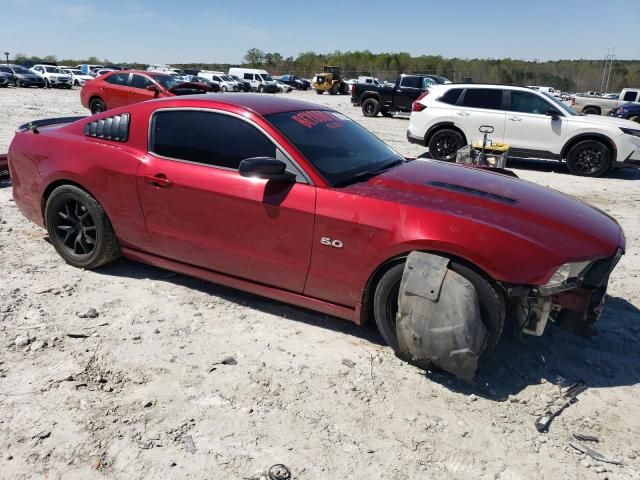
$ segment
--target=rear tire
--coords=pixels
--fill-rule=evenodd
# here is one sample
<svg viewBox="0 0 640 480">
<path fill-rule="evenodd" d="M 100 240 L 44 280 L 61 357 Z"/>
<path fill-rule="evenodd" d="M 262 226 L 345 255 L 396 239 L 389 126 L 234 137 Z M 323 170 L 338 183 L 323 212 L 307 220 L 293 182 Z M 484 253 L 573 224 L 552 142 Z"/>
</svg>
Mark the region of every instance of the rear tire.
<svg viewBox="0 0 640 480">
<path fill-rule="evenodd" d="M 467 267 L 452 261 L 448 268 L 462 276 L 474 285 L 479 299 L 482 320 L 488 331 L 487 342 L 480 358 L 482 362 L 491 355 L 499 342 L 504 326 L 506 314 L 506 310 L 504 298 L 496 288 L 482 276 L 473 270 Z M 381 335 L 389 346 L 402 357 L 398 344 L 396 326 L 396 318 L 399 289 L 405 265 L 405 261 L 390 268 L 381 278 L 376 287 L 373 300 L 373 306 L 374 318 Z"/>
<path fill-rule="evenodd" d="M 640 123 L 640 116 L 633 116 L 629 118 L 629 120 L 634 122 L 636 123 Z"/>
<path fill-rule="evenodd" d="M 321 95 L 325 92 L 322 90 L 316 89 L 316 93 L 319 95 Z"/>
<path fill-rule="evenodd" d="M 585 140 L 578 143 L 571 148 L 567 154 L 566 163 L 570 172 L 575 175 L 590 177 L 597 177 L 603 175 L 611 166 L 611 151 L 609 147 L 600 141 L 594 140 Z"/>
<path fill-rule="evenodd" d="M 258 88 L 258 93 L 264 93 L 264 86 L 262 85 L 261 84 Z"/>
<path fill-rule="evenodd" d="M 429 140 L 428 145 L 430 156 L 434 159 L 444 161 L 451 161 L 455 159 L 457 151 L 464 146 L 465 141 L 461 133 L 455 130 L 445 128 L 434 133 Z"/>
<path fill-rule="evenodd" d="M 102 99 L 98 98 L 95 98 L 91 100 L 89 107 L 92 114 L 96 114 L 101 113 L 107 110 L 106 105 Z"/>
<path fill-rule="evenodd" d="M 366 98 L 362 103 L 361 109 L 365 117 L 376 117 L 380 110 L 379 101 L 374 98 Z"/>
<path fill-rule="evenodd" d="M 380 112 L 382 115 L 383 116 L 389 118 L 393 117 L 393 115 L 390 110 L 386 108 L 382 108 Z"/>
<path fill-rule="evenodd" d="M 96 199 L 80 188 L 72 185 L 62 185 L 53 190 L 47 201 L 45 209 L 45 217 L 47 229 L 51 242 L 58 253 L 67 263 L 77 268 L 92 269 L 97 268 L 119 257 L 120 253 L 120 246 L 113 230 L 112 226 L 103 209 Z"/>
<path fill-rule="evenodd" d="M 597 109 L 592 107 L 588 107 L 582 110 L 583 115 L 584 114 L 587 115 L 591 114 L 596 115 L 600 115 L 601 112 Z"/>
</svg>

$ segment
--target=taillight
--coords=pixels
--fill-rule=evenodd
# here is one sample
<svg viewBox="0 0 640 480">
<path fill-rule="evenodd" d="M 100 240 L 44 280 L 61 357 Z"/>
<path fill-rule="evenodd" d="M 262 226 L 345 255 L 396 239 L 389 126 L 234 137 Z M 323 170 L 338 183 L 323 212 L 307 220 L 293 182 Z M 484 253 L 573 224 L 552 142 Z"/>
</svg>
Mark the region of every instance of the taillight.
<svg viewBox="0 0 640 480">
<path fill-rule="evenodd" d="M 573 96 L 571 99 L 571 106 L 575 106 L 576 104 L 576 100 Z"/>
<path fill-rule="evenodd" d="M 351 94 L 354 95 L 355 93 L 356 87 L 355 83 L 351 85 Z"/>
<path fill-rule="evenodd" d="M 424 104 L 420 103 L 420 99 L 421 100 L 426 97 L 429 93 L 429 91 L 427 90 L 421 94 L 412 104 L 412 111 L 414 112 L 418 112 L 422 111 L 427 108 Z"/>
</svg>

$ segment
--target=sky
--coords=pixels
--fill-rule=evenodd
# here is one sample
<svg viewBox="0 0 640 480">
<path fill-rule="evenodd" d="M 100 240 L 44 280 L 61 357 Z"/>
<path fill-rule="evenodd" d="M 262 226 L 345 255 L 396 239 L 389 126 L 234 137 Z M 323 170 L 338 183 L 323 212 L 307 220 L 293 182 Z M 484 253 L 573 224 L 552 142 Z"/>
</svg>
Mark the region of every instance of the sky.
<svg viewBox="0 0 640 480">
<path fill-rule="evenodd" d="M 114 62 L 173 63 L 205 62 L 210 63 L 241 63 L 245 52 L 251 48 L 293 57 L 304 51 L 329 52 L 367 49 L 375 53 L 406 51 L 413 55 L 441 55 L 448 58 L 510 58 L 527 60 L 600 59 L 614 46 L 617 59 L 640 59 L 640 0 L 482 0 L 367 0 L 363 1 L 341 0 L 224 0 L 170 0 L 0 0 L 0 51 L 30 55 L 77 59 L 93 56 Z"/>
</svg>

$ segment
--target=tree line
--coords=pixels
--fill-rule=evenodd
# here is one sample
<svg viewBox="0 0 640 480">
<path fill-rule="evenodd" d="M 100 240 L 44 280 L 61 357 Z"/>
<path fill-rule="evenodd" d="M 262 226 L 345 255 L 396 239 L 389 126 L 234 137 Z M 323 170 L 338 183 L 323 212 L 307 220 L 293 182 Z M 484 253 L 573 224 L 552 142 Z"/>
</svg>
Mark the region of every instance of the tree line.
<svg viewBox="0 0 640 480">
<path fill-rule="evenodd" d="M 406 52 L 388 53 L 373 53 L 369 51 L 337 51 L 330 53 L 303 52 L 295 57 L 285 57 L 279 53 L 266 52 L 257 48 L 252 48 L 244 55 L 242 66 L 265 69 L 275 75 L 287 73 L 309 78 L 322 70 L 323 65 L 336 65 L 341 67 L 345 76 L 372 75 L 384 80 L 394 80 L 398 73 L 430 73 L 444 76 L 455 82 L 469 81 L 477 83 L 493 83 L 551 86 L 571 92 L 601 89 L 604 65 L 603 60 L 583 60 L 529 61 L 510 59 L 474 59 L 446 58 L 436 55 L 413 56 Z M 615 60 L 612 65 L 608 91 L 614 92 L 626 87 L 640 87 L 640 60 Z M 73 66 L 83 63 L 98 64 L 110 64 L 110 60 L 93 57 L 81 60 L 59 59 L 52 55 L 43 58 L 18 54 L 14 59 L 16 63 L 31 65 L 45 60 Z M 201 62 L 195 63 L 174 64 L 175 67 L 227 71 L 234 64 Z M 144 62 L 118 64 L 135 68 L 145 68 Z"/>
</svg>

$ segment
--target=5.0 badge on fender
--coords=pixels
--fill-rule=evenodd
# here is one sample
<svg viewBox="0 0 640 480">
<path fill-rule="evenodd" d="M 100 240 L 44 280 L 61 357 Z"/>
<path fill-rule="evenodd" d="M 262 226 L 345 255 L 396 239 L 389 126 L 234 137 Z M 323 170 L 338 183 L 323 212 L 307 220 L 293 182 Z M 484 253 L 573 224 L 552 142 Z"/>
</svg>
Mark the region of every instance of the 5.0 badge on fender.
<svg viewBox="0 0 640 480">
<path fill-rule="evenodd" d="M 343 248 L 343 242 L 339 240 L 333 240 L 327 237 L 322 237 L 320 242 L 324 245 L 329 246 L 336 248 Z"/>
</svg>

